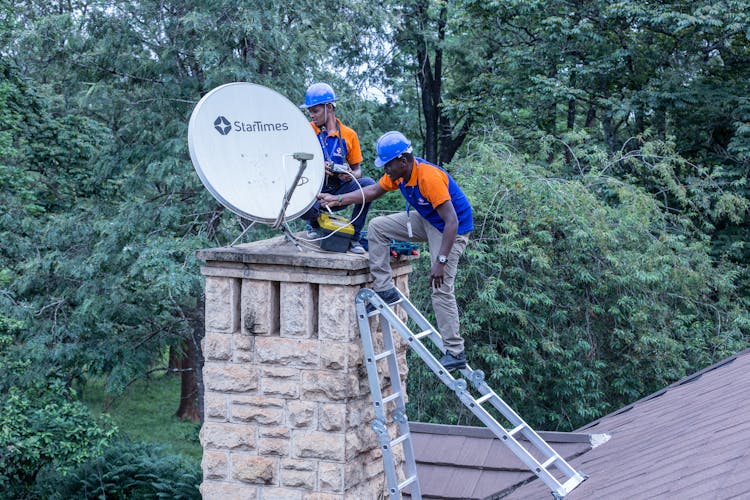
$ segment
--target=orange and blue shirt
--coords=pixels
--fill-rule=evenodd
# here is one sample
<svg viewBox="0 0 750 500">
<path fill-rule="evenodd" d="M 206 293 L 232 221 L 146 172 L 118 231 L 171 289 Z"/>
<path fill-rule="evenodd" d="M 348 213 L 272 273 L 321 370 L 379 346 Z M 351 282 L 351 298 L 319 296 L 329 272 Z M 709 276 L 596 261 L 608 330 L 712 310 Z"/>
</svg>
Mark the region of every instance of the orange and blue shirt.
<svg viewBox="0 0 750 500">
<path fill-rule="evenodd" d="M 383 175 L 379 181 L 380 186 L 387 191 L 400 190 L 407 203 L 407 212 L 412 206 L 424 218 L 443 233 L 445 225 L 436 208 L 450 200 L 454 207 L 458 220 L 458 234 L 465 234 L 473 230 L 473 212 L 468 199 L 453 178 L 445 171 L 439 167 L 420 158 L 415 158 L 411 176 L 407 184 L 402 178 L 396 182 L 392 181 L 388 175 Z"/>
<path fill-rule="evenodd" d="M 351 128 L 341 123 L 340 119 L 336 119 L 337 125 L 337 130 L 325 130 L 315 125 L 314 121 L 310 123 L 320 143 L 325 161 L 331 161 L 338 165 L 352 165 L 361 163 L 363 159 L 360 145 L 358 137 L 355 131 Z M 328 182 L 338 182 L 336 175 L 328 178 Z"/>
</svg>

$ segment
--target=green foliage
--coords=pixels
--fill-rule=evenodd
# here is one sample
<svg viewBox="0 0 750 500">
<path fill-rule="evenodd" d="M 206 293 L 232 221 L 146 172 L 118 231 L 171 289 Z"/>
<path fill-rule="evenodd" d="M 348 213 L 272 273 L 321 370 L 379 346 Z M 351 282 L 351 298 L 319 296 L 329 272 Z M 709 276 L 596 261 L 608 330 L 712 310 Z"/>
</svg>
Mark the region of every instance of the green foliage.
<svg viewBox="0 0 750 500">
<path fill-rule="evenodd" d="M 371 166 L 374 140 L 384 131 L 399 128 L 412 137 L 419 155 L 425 141 L 421 109 L 437 113 L 441 144 L 456 148 L 470 129 L 473 136 L 448 167 L 466 189 L 476 207 L 477 229 L 466 255 L 458 289 L 470 354 L 521 413 L 545 428 L 571 428 L 747 345 L 748 173 L 750 142 L 750 72 L 746 1 L 667 2 L 415 0 L 377 5 L 359 0 L 338 1 L 323 8 L 313 2 L 223 1 L 192 4 L 174 1 L 55 3 L 33 1 L 0 7 L 0 109 L 0 334 L 4 340 L 3 397 L 10 398 L 12 387 L 33 387 L 35 376 L 43 378 L 40 395 L 60 379 L 68 386 L 92 376 L 105 377 L 108 394 L 120 394 L 137 378 L 161 365 L 166 348 L 188 340 L 200 345 L 202 285 L 194 250 L 229 243 L 242 229 L 201 185 L 190 164 L 185 135 L 191 108 L 211 88 L 230 81 L 251 81 L 270 86 L 298 103 L 312 80 L 329 80 L 341 95 L 340 114 L 361 136 L 367 174 L 380 176 Z M 418 378 L 410 392 L 420 420 L 444 414 L 447 400 Z M 364 100 L 361 94 L 372 85 L 384 90 L 384 103 Z M 394 194 L 374 210 L 400 210 L 403 202 Z M 19 407 L 32 404 L 16 388 L 12 402 Z M 412 289 L 428 311 L 421 280 Z M 448 419 L 463 422 L 465 414 L 451 408 Z M 247 237 L 264 238 L 272 233 L 262 227 Z M 78 414 L 59 401 L 59 414 Z"/>
<path fill-rule="evenodd" d="M 160 499 L 200 499 L 199 487 L 202 477 L 199 462 L 188 461 L 179 456 L 167 454 L 163 448 L 150 444 L 120 440 L 112 444 L 99 456 L 83 463 L 66 474 L 50 471 L 40 478 L 34 493 L 39 498 L 64 500 L 69 498 Z"/>
<path fill-rule="evenodd" d="M 201 448 L 198 438 L 200 424 L 178 419 L 174 414 L 179 403 L 180 393 L 180 377 L 170 374 L 139 380 L 128 387 L 121 396 L 113 397 L 105 393 L 106 382 L 91 378 L 81 392 L 81 400 L 95 413 L 106 412 L 121 431 L 133 440 L 160 444 L 166 449 L 175 454 L 183 455 L 199 462 L 201 457 Z"/>
<path fill-rule="evenodd" d="M 747 305 L 736 284 L 743 270 L 711 258 L 706 239 L 696 238 L 688 220 L 666 214 L 654 198 L 642 190 L 597 172 L 569 179 L 562 178 L 497 146 L 496 139 L 473 142 L 472 155 L 460 161 L 457 177 L 474 204 L 476 228 L 462 263 L 457 290 L 469 362 L 485 371 L 488 381 L 515 409 L 540 428 L 570 430 L 630 402 L 708 364 L 747 346 Z M 434 395 L 418 393 L 410 404 L 423 408 L 416 417 L 442 415 L 440 397 L 433 403 L 420 401 Z"/>
<path fill-rule="evenodd" d="M 39 474 L 46 470 L 57 470 L 62 473 L 96 455 L 109 443 L 117 430 L 105 419 L 97 419 L 90 413 L 85 405 L 75 401 L 63 382 L 52 375 L 40 372 L 31 354 L 16 344 L 15 339 L 24 327 L 24 323 L 0 314 L 0 481 L 3 485 L 2 498 L 24 498 L 33 486 Z"/>
</svg>

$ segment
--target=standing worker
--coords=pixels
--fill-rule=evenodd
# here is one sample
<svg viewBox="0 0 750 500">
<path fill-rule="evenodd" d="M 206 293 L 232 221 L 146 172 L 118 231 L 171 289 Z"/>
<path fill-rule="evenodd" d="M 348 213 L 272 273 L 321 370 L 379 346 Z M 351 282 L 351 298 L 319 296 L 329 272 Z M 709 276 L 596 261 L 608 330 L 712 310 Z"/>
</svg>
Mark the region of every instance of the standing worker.
<svg viewBox="0 0 750 500">
<path fill-rule="evenodd" d="M 359 189 L 375 184 L 374 180 L 368 177 L 363 177 L 360 165 L 363 159 L 357 134 L 353 129 L 344 125 L 335 115 L 335 106 L 336 96 L 331 86 L 325 83 L 314 83 L 308 87 L 305 96 L 305 103 L 299 107 L 307 110 L 311 118 L 311 124 L 319 140 L 324 157 L 325 173 L 325 181 L 322 191 L 340 199 L 342 195 L 354 192 L 349 203 L 337 205 L 339 211 L 349 204 L 354 204 L 351 221 L 354 232 L 349 248 L 353 253 L 364 254 L 365 250 L 360 242 L 361 232 L 367 219 L 370 203 L 362 204 L 362 195 Z M 308 222 L 308 237 L 313 239 L 322 237 L 317 219 L 320 214 L 320 203 L 316 201 L 314 205 L 301 217 Z"/>
<path fill-rule="evenodd" d="M 459 334 L 459 316 L 454 291 L 454 285 L 459 259 L 466 247 L 473 227 L 473 213 L 469 201 L 452 177 L 441 168 L 413 155 L 410 141 L 400 132 L 392 131 L 384 134 L 377 140 L 375 165 L 384 169 L 384 174 L 378 182 L 364 189 L 366 201 L 370 202 L 389 191 L 400 190 L 406 201 L 406 211 L 386 216 L 380 216 L 370 220 L 368 232 L 370 271 L 374 280 L 373 289 L 388 304 L 398 301 L 398 294 L 392 281 L 389 249 L 391 240 L 428 242 L 431 258 L 430 281 L 433 308 L 446 351 L 440 362 L 447 370 L 464 368 L 466 364 L 463 339 Z M 360 193 L 350 193 L 340 197 L 323 193 L 317 196 L 323 206 L 337 207 L 355 202 Z"/>
</svg>

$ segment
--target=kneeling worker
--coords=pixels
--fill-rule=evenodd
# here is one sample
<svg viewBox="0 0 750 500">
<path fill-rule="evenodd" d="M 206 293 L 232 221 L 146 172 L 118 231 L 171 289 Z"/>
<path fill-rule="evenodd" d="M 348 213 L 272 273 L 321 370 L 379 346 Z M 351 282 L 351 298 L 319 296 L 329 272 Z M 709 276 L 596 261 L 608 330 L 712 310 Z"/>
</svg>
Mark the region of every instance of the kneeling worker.
<svg viewBox="0 0 750 500">
<path fill-rule="evenodd" d="M 368 177 L 363 177 L 360 165 L 362 157 L 358 136 L 354 130 L 346 126 L 337 118 L 335 109 L 336 95 L 331 86 L 323 82 L 310 85 L 305 93 L 305 103 L 299 107 L 308 110 L 311 120 L 311 125 L 319 140 L 324 159 L 325 171 L 325 183 L 321 192 L 332 194 L 336 197 L 345 193 L 355 192 L 356 196 L 349 204 L 354 204 L 351 223 L 354 229 L 350 249 L 353 253 L 364 254 L 365 250 L 360 242 L 361 234 L 368 215 L 369 203 L 362 204 L 362 196 L 359 189 L 374 184 L 374 180 Z M 317 220 L 320 214 L 320 205 L 316 202 L 301 218 L 309 223 L 308 237 L 316 239 L 321 237 Z M 342 204 L 340 210 L 347 204 Z"/>
<path fill-rule="evenodd" d="M 369 202 L 390 191 L 400 190 L 406 201 L 406 211 L 372 219 L 369 224 L 368 235 L 370 268 L 374 281 L 373 288 L 386 303 L 392 303 L 399 299 L 392 280 L 389 249 L 391 240 L 428 242 L 431 258 L 430 281 L 433 307 L 446 352 L 439 362 L 449 371 L 466 367 L 463 338 L 459 335 L 459 315 L 454 292 L 454 285 L 459 259 L 466 247 L 473 224 L 472 208 L 467 198 L 452 177 L 441 168 L 413 155 L 410 141 L 400 132 L 392 131 L 384 134 L 377 140 L 375 165 L 386 172 L 377 183 L 364 188 L 365 199 Z M 355 203 L 360 193 L 348 193 L 340 197 L 322 192 L 318 197 L 322 205 L 333 207 Z"/>
</svg>

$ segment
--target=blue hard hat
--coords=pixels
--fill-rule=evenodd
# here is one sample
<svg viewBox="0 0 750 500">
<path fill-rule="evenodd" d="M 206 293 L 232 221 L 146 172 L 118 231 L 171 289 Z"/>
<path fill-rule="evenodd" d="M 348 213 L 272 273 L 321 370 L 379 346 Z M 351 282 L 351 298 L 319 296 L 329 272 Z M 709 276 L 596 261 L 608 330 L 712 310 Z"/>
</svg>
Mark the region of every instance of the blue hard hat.
<svg viewBox="0 0 750 500">
<path fill-rule="evenodd" d="M 332 103 L 336 101 L 336 96 L 334 91 L 330 85 L 320 82 L 322 83 L 315 83 L 309 86 L 306 92 L 304 104 L 299 107 L 305 109 L 319 104 Z"/>
<path fill-rule="evenodd" d="M 384 134 L 377 140 L 376 147 L 376 157 L 374 162 L 376 166 L 381 168 L 390 161 L 400 156 L 404 153 L 412 152 L 411 143 L 402 133 L 395 131 L 389 131 Z"/>
</svg>

